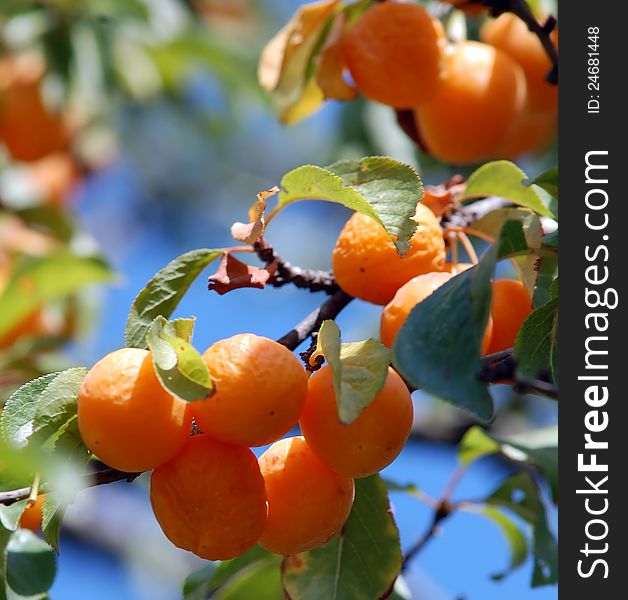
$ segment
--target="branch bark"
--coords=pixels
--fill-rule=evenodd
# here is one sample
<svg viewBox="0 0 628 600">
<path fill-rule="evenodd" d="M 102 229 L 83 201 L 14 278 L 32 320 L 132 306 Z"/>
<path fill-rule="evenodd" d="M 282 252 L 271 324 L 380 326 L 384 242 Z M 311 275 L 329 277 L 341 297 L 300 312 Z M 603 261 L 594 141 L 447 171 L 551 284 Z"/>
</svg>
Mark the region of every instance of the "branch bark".
<svg viewBox="0 0 628 600">
<path fill-rule="evenodd" d="M 340 289 L 320 306 L 308 315 L 283 336 L 275 341 L 285 346 L 291 350 L 295 349 L 310 336 L 318 332 L 323 321 L 330 319 L 335 319 L 339 314 L 354 298 Z"/>
<path fill-rule="evenodd" d="M 330 295 L 335 294 L 340 289 L 333 276 L 329 271 L 306 269 L 293 265 L 281 258 L 265 240 L 262 240 L 254 244 L 254 248 L 259 258 L 268 265 L 272 264 L 276 264 L 276 271 L 267 284 L 278 288 L 288 284 L 292 284 L 301 289 L 307 289 L 312 292 L 323 291 Z"/>
<path fill-rule="evenodd" d="M 403 555 L 402 568 L 402 572 L 405 572 L 413 558 L 420 553 L 430 540 L 437 534 L 440 523 L 447 518 L 451 514 L 453 509 L 451 504 L 447 501 L 441 501 L 434 513 L 431 523 L 426 531 Z"/>
<path fill-rule="evenodd" d="M 108 484 L 119 481 L 124 481 L 131 482 L 142 474 L 139 472 L 129 473 L 110 468 L 105 469 L 86 474 L 83 476 L 85 488 Z M 31 491 L 31 486 L 4 492 L 0 492 L 0 504 L 7 506 L 28 498 Z M 41 493 L 48 491 L 43 484 L 40 488 Z"/>
<path fill-rule="evenodd" d="M 554 399 L 558 399 L 558 387 L 549 381 L 549 378 L 539 376 L 537 379 L 529 379 L 521 378 L 516 371 L 516 360 L 512 353 L 512 348 L 508 350 L 484 357 L 482 360 L 482 369 L 479 374 L 480 379 L 489 383 L 496 383 L 504 381 L 511 382 L 515 390 L 522 393 L 531 392 L 539 393 Z"/>
</svg>

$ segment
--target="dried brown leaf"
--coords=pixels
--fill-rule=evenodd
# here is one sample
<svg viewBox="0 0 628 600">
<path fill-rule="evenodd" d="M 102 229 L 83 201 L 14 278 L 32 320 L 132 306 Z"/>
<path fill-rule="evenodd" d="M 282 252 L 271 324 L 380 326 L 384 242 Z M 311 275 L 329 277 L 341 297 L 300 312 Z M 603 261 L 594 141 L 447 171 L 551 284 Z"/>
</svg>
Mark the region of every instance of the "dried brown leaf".
<svg viewBox="0 0 628 600">
<path fill-rule="evenodd" d="M 264 215 L 267 205 L 266 200 L 278 192 L 280 188 L 276 187 L 258 193 L 257 198 L 249 210 L 249 223 L 235 222 L 231 228 L 231 235 L 236 240 L 248 244 L 253 244 L 259 240 L 263 236 L 265 228 L 265 222 Z"/>
<path fill-rule="evenodd" d="M 221 295 L 233 290 L 243 288 L 254 288 L 263 289 L 268 281 L 275 274 L 277 267 L 276 261 L 264 267 L 258 267 L 249 265 L 234 257 L 231 253 L 227 252 L 223 256 L 220 262 L 218 269 L 215 274 L 209 277 L 208 289 L 216 292 Z"/>
</svg>

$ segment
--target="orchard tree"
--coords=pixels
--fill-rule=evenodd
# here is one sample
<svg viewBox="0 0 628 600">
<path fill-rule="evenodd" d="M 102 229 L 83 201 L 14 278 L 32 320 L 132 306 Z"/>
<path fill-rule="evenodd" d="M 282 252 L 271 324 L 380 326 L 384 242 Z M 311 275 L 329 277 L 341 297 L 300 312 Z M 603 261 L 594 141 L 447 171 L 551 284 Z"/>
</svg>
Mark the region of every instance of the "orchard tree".
<svg viewBox="0 0 628 600">
<path fill-rule="evenodd" d="M 153 276 L 132 303 L 124 331 L 125 345 L 90 366 L 40 373 L 9 395 L 0 418 L 1 598 L 45 597 L 54 580 L 62 518 L 78 487 L 102 485 L 150 473 L 150 504 L 163 533 L 175 545 L 211 562 L 188 577 L 183 588 L 184 598 L 324 598 L 353 599 L 404 598 L 403 572 L 453 513 L 466 510 L 499 526 L 511 551 L 509 568 L 493 577 L 500 579 L 533 557 L 532 587 L 557 583 L 557 547 L 547 503 L 557 503 L 557 428 L 552 427 L 499 437 L 490 431 L 497 412 L 492 393 L 496 382 L 555 401 L 558 393 L 558 169 L 527 173 L 510 161 L 548 147 L 554 138 L 557 113 L 557 21 L 522 0 L 481 0 L 423 5 L 415 2 L 323 0 L 302 6 L 262 51 L 258 72 L 260 85 L 270 94 L 280 120 L 288 125 L 306 117 L 329 99 L 353 102 L 359 95 L 390 106 L 402 128 L 430 160 L 465 168 L 468 177 L 456 176 L 437 186 L 425 186 L 418 168 L 383 155 L 341 160 L 326 166 L 303 165 L 285 174 L 274 188 L 260 192 L 245 218 L 232 224 L 233 247 L 192 250 L 172 260 Z M 200 351 L 192 344 L 196 318 L 171 318 L 192 284 L 212 264 L 207 293 L 234 294 L 238 289 L 295 286 L 325 298 L 317 309 L 271 339 L 244 331 Z M 21 250 L 28 255 L 37 243 L 46 251 L 10 268 L 0 296 L 0 348 L 43 336 L 31 322 L 49 299 L 68 298 L 84 285 L 106 280 L 112 274 L 100 258 L 81 256 L 38 232 Z M 461 410 L 471 422 L 458 444 L 459 464 L 439 498 L 427 496 L 419 482 L 395 482 L 379 474 L 400 455 L 412 431 L 414 390 L 421 390 Z M 273 249 L 273 224 L 294 202 L 323 199 L 354 211 L 336 240 L 329 273 L 290 264 Z M 42 139 L 18 127 L 19 110 L 0 104 L 0 139 L 16 161 L 36 161 L 66 149 L 69 125 L 52 117 L 40 101 L 37 74 L 27 91 L 54 132 Z M 388 496 L 391 491 L 417 496 L 434 511 L 428 530 L 403 553 Z M 486 496 L 453 501 L 452 494 L 470 464 L 492 454 L 509 463 L 509 474 Z M 335 320 L 356 298 L 382 307 L 379 339 L 347 342 Z M 519 278 L 498 278 L 496 267 L 509 261 Z M 78 8 L 70 15 L 79 22 L 90 17 Z M 459 23 L 466 23 L 469 39 L 461 39 Z M 199 324 L 211 323 L 211 315 L 198 315 Z M 250 450 L 268 445 L 259 458 Z M 67 486 L 68 469 L 78 486 Z"/>
</svg>

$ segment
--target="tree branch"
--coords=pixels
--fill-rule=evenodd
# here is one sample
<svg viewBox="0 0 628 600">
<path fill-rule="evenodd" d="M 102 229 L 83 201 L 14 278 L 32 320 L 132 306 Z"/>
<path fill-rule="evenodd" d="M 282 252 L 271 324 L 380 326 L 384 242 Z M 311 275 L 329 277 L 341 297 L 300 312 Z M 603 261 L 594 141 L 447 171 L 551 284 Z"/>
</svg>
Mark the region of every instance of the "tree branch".
<svg viewBox="0 0 628 600">
<path fill-rule="evenodd" d="M 341 290 L 330 297 L 319 307 L 312 312 L 277 341 L 291 350 L 295 349 L 310 336 L 318 331 L 323 321 L 330 319 L 335 319 L 338 315 L 354 298 Z"/>
<path fill-rule="evenodd" d="M 433 518 L 428 528 L 425 532 L 403 555 L 402 568 L 402 572 L 406 571 L 409 564 L 418 553 L 420 553 L 430 540 L 437 534 L 440 523 L 448 517 L 452 513 L 453 507 L 449 501 L 444 500 L 439 503 L 437 510 L 434 513 Z"/>
<path fill-rule="evenodd" d="M 108 484 L 118 481 L 126 480 L 127 482 L 131 482 L 142 474 L 141 472 L 129 473 L 110 468 L 106 468 L 102 470 L 89 473 L 83 475 L 84 485 L 85 488 Z M 0 492 L 0 504 L 7 506 L 28 498 L 31 492 L 31 486 L 4 492 Z M 47 489 L 45 485 L 40 486 L 40 493 L 46 493 Z"/>
<path fill-rule="evenodd" d="M 519 377 L 516 370 L 516 360 L 512 353 L 512 348 L 505 351 L 483 357 L 482 362 L 482 368 L 478 376 L 480 379 L 489 383 L 497 383 L 505 381 L 512 383 L 515 390 L 521 393 L 532 392 L 540 393 L 551 398 L 558 399 L 558 387 L 553 384 L 546 373 L 539 373 L 538 379 L 527 379 Z"/>
<path fill-rule="evenodd" d="M 444 215 L 441 219 L 441 225 L 444 230 L 451 227 L 467 228 L 487 214 L 495 210 L 508 207 L 513 206 L 511 202 L 500 197 L 492 196 L 467 204 L 461 205 L 448 214 Z"/>
<path fill-rule="evenodd" d="M 323 291 L 330 295 L 334 294 L 340 289 L 333 276 L 329 271 L 325 271 L 310 269 L 306 269 L 293 265 L 281 258 L 265 240 L 262 240 L 254 244 L 254 248 L 259 258 L 269 266 L 273 262 L 276 266 L 276 271 L 267 284 L 277 288 L 291 283 L 297 287 L 303 289 L 307 289 L 312 292 Z"/>
</svg>

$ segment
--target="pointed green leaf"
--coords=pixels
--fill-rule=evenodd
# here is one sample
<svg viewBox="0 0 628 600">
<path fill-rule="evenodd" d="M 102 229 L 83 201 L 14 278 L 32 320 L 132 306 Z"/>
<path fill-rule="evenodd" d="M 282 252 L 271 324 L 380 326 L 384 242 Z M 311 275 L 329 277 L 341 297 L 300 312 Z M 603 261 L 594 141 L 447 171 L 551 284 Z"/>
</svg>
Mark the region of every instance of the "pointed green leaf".
<svg viewBox="0 0 628 600">
<path fill-rule="evenodd" d="M 25 499 L 7 506 L 5 505 L 0 505 L 0 525 L 5 529 L 9 531 L 16 531 L 21 516 L 25 509 L 29 499 Z"/>
<path fill-rule="evenodd" d="M 544 370 L 550 371 L 557 352 L 558 314 L 558 299 L 554 298 L 532 312 L 524 322 L 517 336 L 513 353 L 517 361 L 517 372 L 523 378 L 535 379 L 539 377 L 540 372 Z"/>
<path fill-rule="evenodd" d="M 538 467 L 551 486 L 554 501 L 558 501 L 558 426 L 549 426 L 505 437 L 498 440 L 503 446 L 502 452 L 511 459 L 512 455 L 508 448 L 513 448 L 524 455 L 515 456 L 517 459 L 527 461 Z"/>
<path fill-rule="evenodd" d="M 319 600 L 323 598 L 333 598 L 337 600 L 374 599 L 385 597 L 401 570 L 402 558 L 398 531 L 392 516 L 384 482 L 377 475 L 356 480 L 356 497 L 350 516 L 341 533 L 326 544 L 309 552 L 286 557 L 282 566 L 283 584 L 287 597 L 291 600 Z"/>
<path fill-rule="evenodd" d="M 233 559 L 207 565 L 189 574 L 185 582 L 183 589 L 184 600 L 204 600 L 210 597 L 220 588 L 226 585 L 243 571 L 250 569 L 254 564 L 267 562 L 269 558 L 278 558 L 264 549 L 257 545 L 243 554 Z"/>
<path fill-rule="evenodd" d="M 393 344 L 393 364 L 406 380 L 416 387 L 424 390 L 467 411 L 480 420 L 487 421 L 493 416 L 493 406 L 487 384 L 478 377 L 481 371 L 480 350 L 489 317 L 492 291 L 491 279 L 497 260 L 534 253 L 535 249 L 530 250 L 521 221 L 508 221 L 503 225 L 499 238 L 483 256 L 479 264 L 453 277 L 412 309 Z"/>
<path fill-rule="evenodd" d="M 467 181 L 467 186 L 463 195 L 463 200 L 487 196 L 496 196 L 504 198 L 516 204 L 530 209 L 544 216 L 553 217 L 552 213 L 543 203 L 534 185 L 526 186 L 527 175 L 512 162 L 501 160 L 484 164 L 471 174 Z"/>
<path fill-rule="evenodd" d="M 18 271 L 0 294 L 0 337 L 43 304 L 68 296 L 84 288 L 90 284 L 99 283 L 111 280 L 113 276 L 108 266 L 100 258 L 79 256 L 63 251 L 48 256 L 29 259 Z"/>
<path fill-rule="evenodd" d="M 7 545 L 6 556 L 6 581 L 11 590 L 22 596 L 32 596 L 47 592 L 52 585 L 56 572 L 56 561 L 53 549 L 46 543 L 29 530 L 20 529 L 12 534 Z"/>
<path fill-rule="evenodd" d="M 81 384 L 88 370 L 84 368 L 73 368 L 64 371 L 46 375 L 23 385 L 8 399 L 0 419 L 0 430 L 6 440 L 17 447 L 22 448 L 32 442 L 53 449 L 61 435 L 76 417 L 77 411 L 77 400 Z"/>
<path fill-rule="evenodd" d="M 210 597 L 215 600 L 249 600 L 253 598 L 257 600 L 281 600 L 283 597 L 280 567 L 281 563 L 281 557 L 274 555 L 270 555 L 249 565 L 247 569 L 242 570 L 227 582 Z"/>
<path fill-rule="evenodd" d="M 493 436 L 475 425 L 467 431 L 459 443 L 458 448 L 458 454 L 462 464 L 468 464 L 477 459 L 490 454 L 499 453 L 517 463 L 534 465 L 539 469 L 550 484 L 556 502 L 558 497 L 558 431 L 556 426 L 535 429 L 500 438 Z"/>
<path fill-rule="evenodd" d="M 371 217 L 385 229 L 395 244 L 399 253 L 403 256 L 410 246 L 409 241 L 418 225 L 412 219 L 416 212 L 416 207 L 423 195 L 423 187 L 420 177 L 413 167 L 387 157 L 369 157 L 358 160 L 339 161 L 326 168 L 309 165 L 297 168 L 284 176 L 281 182 L 278 205 L 282 207 L 299 200 L 310 199 L 319 199 L 338 203 Z"/>
<path fill-rule="evenodd" d="M 531 179 L 526 182 L 529 185 L 537 185 L 553 196 L 554 198 L 558 198 L 559 185 L 558 172 L 558 167 L 554 167 Z"/>
<path fill-rule="evenodd" d="M 534 567 L 532 579 L 532 587 L 556 583 L 558 575 L 558 547 L 554 536 L 549 528 L 545 508 L 540 496 L 539 488 L 530 474 L 526 472 L 520 472 L 510 477 L 487 498 L 487 503 L 504 507 L 512 511 L 528 522 L 532 527 L 533 536 L 532 549 L 534 560 Z"/>
<path fill-rule="evenodd" d="M 322 354 L 329 364 L 332 373 L 339 419 L 343 424 L 350 424 L 357 418 L 363 409 L 371 403 L 382 388 L 386 380 L 390 358 L 389 350 L 380 342 L 373 339 L 351 343 L 340 343 L 340 332 L 334 321 L 328 320 L 323 322 L 318 335 L 316 356 Z"/>
<path fill-rule="evenodd" d="M 182 592 L 183 600 L 205 600 L 210 597 L 211 590 L 209 582 L 216 571 L 217 567 L 215 563 L 211 562 L 189 573 L 184 582 Z"/>
<path fill-rule="evenodd" d="M 222 255 L 223 249 L 201 249 L 188 252 L 176 258 L 157 273 L 135 299 L 130 310 L 125 329 L 125 337 L 126 347 L 148 348 L 146 337 L 149 328 L 155 317 L 160 316 L 167 318 L 171 316 L 182 298 L 198 275 L 214 260 Z"/>
<path fill-rule="evenodd" d="M 511 558 L 508 568 L 504 571 L 492 575 L 491 578 L 495 580 L 501 580 L 525 561 L 527 557 L 528 549 L 527 539 L 517 524 L 507 515 L 503 512 L 491 506 L 483 506 L 473 511 L 483 515 L 499 527 L 509 545 Z"/>
<path fill-rule="evenodd" d="M 458 454 L 459 458 L 463 464 L 468 464 L 487 455 L 496 453 L 500 451 L 500 445 L 483 430 L 477 426 L 473 426 L 468 430 L 460 441 L 458 447 Z"/>
<path fill-rule="evenodd" d="M 42 509 L 42 531 L 44 535 L 44 539 L 59 553 L 59 538 L 61 530 L 62 522 L 66 507 L 60 498 L 55 493 L 47 492 Z"/>
<path fill-rule="evenodd" d="M 452 278 L 420 303 L 410 313 L 393 344 L 393 364 L 407 381 L 420 388 L 467 411 L 482 421 L 488 421 L 493 415 L 493 406 L 487 384 L 477 377 L 480 370 L 480 348 L 490 313 L 491 291 L 491 279 L 495 263 L 495 246 L 478 265 Z"/>
<path fill-rule="evenodd" d="M 191 327 L 185 324 L 185 320 L 180 319 L 174 322 L 168 322 L 164 317 L 156 317 L 149 329 L 147 336 L 148 345 L 151 352 L 156 374 L 164 388 L 169 392 L 182 400 L 189 402 L 207 399 L 213 392 L 213 386 L 208 368 L 200 354 L 188 340 L 177 335 L 182 332 L 188 339 L 191 334 Z"/>
</svg>

